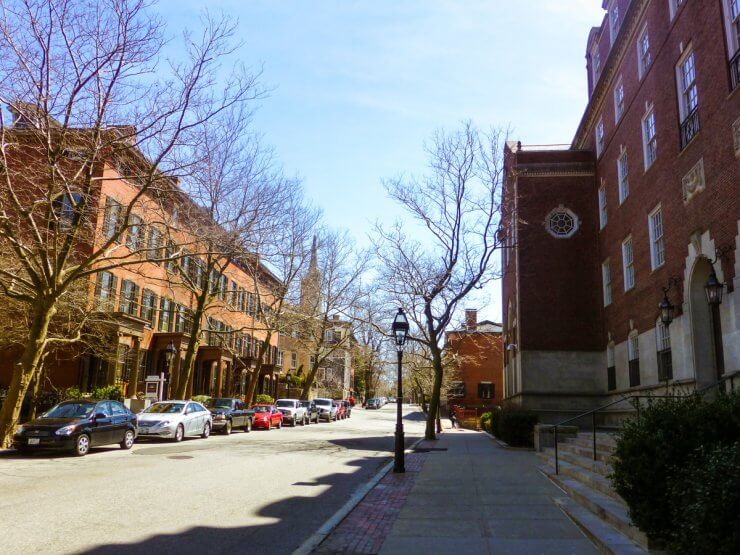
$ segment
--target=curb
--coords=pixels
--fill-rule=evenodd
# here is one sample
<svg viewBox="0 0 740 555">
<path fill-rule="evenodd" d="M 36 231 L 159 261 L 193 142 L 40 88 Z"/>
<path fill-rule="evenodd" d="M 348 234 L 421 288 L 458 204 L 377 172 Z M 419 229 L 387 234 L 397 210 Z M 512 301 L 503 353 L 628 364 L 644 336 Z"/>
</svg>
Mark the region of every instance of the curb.
<svg viewBox="0 0 740 555">
<path fill-rule="evenodd" d="M 368 482 L 358 489 L 342 507 L 336 512 L 312 535 L 300 545 L 297 549 L 292 552 L 292 555 L 308 555 L 326 539 L 331 533 L 344 519 L 364 498 L 392 469 L 394 461 L 392 459 L 382 467 Z M 422 437 L 404 451 L 407 453 L 414 450 L 425 439 Z"/>
</svg>

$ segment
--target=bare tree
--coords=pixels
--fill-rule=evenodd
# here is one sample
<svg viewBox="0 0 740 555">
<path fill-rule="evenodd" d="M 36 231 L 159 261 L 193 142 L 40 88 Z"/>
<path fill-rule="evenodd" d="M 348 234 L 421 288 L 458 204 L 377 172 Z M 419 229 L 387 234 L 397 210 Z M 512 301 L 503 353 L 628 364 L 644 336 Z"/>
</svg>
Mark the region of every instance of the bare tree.
<svg viewBox="0 0 740 555">
<path fill-rule="evenodd" d="M 353 364 L 356 374 L 360 378 L 356 381 L 362 384 L 362 391 L 365 399 L 374 397 L 385 369 L 385 363 L 383 355 L 383 348 L 387 338 L 379 329 L 382 317 L 382 306 L 376 297 L 368 293 L 362 297 L 360 305 L 356 310 L 354 316 L 358 323 L 355 333 L 357 341 L 357 347 L 353 351 Z"/>
<path fill-rule="evenodd" d="M 501 196 L 503 133 L 497 129 L 483 135 L 470 123 L 465 123 L 460 129 L 450 133 L 438 132 L 427 150 L 429 165 L 427 173 L 417 178 L 396 178 L 385 183 L 388 193 L 405 211 L 414 223 L 412 227 L 399 222 L 389 230 L 378 225 L 375 230 L 379 268 L 379 287 L 385 290 L 388 300 L 404 307 L 412 324 L 413 340 L 421 343 L 429 350 L 434 375 L 425 438 L 435 439 L 435 418 L 438 411 L 443 378 L 443 347 L 444 335 L 460 302 L 474 289 L 480 289 L 499 275 L 492 256 L 502 246 L 498 231 L 501 219 Z"/>
<path fill-rule="evenodd" d="M 162 64 L 163 27 L 144 0 L 105 0 L 70 2 L 47 0 L 10 0 L 0 3 L 0 149 L 0 258 L 11 257 L 20 273 L 0 267 L 0 294 L 26 305 L 29 326 L 0 416 L 0 444 L 9 441 L 27 389 L 37 374 L 48 347 L 74 343 L 76 337 L 52 337 L 48 333 L 59 313 L 60 304 L 77 283 L 113 268 L 140 264 L 143 256 L 162 260 L 161 249 L 127 248 L 121 238 L 135 224 L 131 214 L 139 209 L 154 213 L 177 193 L 176 176 L 185 171 L 173 155 L 185 134 L 228 107 L 259 96 L 254 77 L 239 66 L 217 91 L 214 87 L 221 60 L 233 53 L 234 27 L 225 19 L 205 18 L 201 34 L 184 36 L 185 62 Z M 113 221 L 100 225 L 101 189 L 109 179 L 123 179 L 136 185 L 136 193 L 123 205 Z"/>
</svg>

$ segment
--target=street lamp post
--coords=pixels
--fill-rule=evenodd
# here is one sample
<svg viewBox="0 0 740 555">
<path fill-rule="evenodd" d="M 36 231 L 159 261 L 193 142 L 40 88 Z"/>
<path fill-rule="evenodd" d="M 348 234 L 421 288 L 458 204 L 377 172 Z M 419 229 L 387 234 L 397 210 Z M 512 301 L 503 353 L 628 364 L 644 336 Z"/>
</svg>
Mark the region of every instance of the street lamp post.
<svg viewBox="0 0 740 555">
<path fill-rule="evenodd" d="M 402 308 L 399 308 L 392 325 L 392 330 L 396 345 L 398 359 L 397 380 L 397 414 L 395 439 L 394 473 L 405 473 L 404 450 L 404 435 L 402 417 L 402 400 L 403 396 L 402 383 L 402 362 L 403 350 L 409 330 L 409 323 Z"/>
<path fill-rule="evenodd" d="M 719 306 L 722 301 L 724 286 L 717 278 L 713 263 L 712 264 L 712 270 L 705 286 L 705 290 L 712 317 L 712 327 L 716 367 L 716 376 L 719 381 L 724 373 L 724 359 L 721 330 L 721 322 L 719 310 Z"/>
<path fill-rule="evenodd" d="M 172 370 L 172 364 L 176 351 L 173 341 L 170 341 L 164 350 L 168 377 L 167 383 L 169 384 L 171 382 Z M 163 400 L 164 396 L 164 392 L 165 382 L 163 373 L 160 377 L 160 400 Z"/>
</svg>

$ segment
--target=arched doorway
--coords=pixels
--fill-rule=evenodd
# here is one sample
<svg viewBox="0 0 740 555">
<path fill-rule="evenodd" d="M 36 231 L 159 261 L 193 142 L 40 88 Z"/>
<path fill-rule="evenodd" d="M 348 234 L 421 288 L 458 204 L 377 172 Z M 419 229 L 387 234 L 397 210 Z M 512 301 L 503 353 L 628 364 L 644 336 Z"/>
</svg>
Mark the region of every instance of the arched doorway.
<svg viewBox="0 0 740 555">
<path fill-rule="evenodd" d="M 711 308 L 707 301 L 705 286 L 712 270 L 712 266 L 706 257 L 698 257 L 690 277 L 690 299 L 691 333 L 692 340 L 694 368 L 697 388 L 702 388 L 715 382 L 717 378 L 716 361 L 714 343 L 714 333 L 721 333 L 721 330 L 715 330 L 713 325 Z"/>
</svg>

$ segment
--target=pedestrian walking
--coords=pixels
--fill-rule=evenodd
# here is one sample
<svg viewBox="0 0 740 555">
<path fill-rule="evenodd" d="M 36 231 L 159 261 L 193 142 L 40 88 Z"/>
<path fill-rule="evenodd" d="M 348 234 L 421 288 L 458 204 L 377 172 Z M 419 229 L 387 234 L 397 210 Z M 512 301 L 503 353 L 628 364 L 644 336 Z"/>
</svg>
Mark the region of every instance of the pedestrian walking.
<svg viewBox="0 0 740 555">
<path fill-rule="evenodd" d="M 451 407 L 449 413 L 449 418 L 451 423 L 451 427 L 454 429 L 458 429 L 458 422 L 457 417 L 456 417 L 454 408 Z"/>
</svg>

